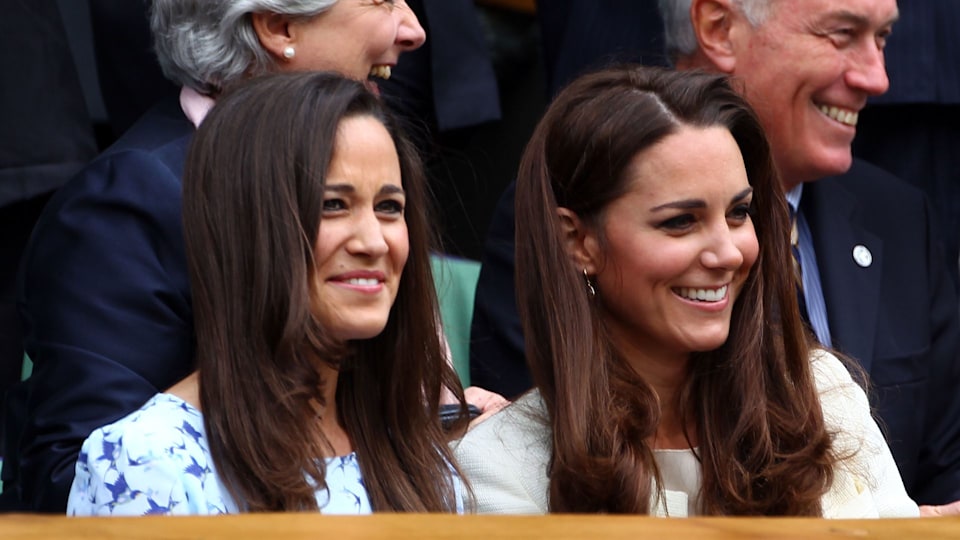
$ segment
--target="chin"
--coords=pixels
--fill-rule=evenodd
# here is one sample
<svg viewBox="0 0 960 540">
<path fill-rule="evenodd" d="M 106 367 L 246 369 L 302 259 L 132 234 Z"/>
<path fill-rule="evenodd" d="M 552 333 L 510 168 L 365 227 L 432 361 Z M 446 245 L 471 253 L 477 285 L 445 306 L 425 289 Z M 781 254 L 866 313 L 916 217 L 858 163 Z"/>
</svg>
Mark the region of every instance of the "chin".
<svg viewBox="0 0 960 540">
<path fill-rule="evenodd" d="M 809 161 L 815 165 L 817 170 L 812 173 L 812 178 L 816 179 L 844 174 L 851 168 L 853 159 L 850 146 L 827 152 Z"/>
<path fill-rule="evenodd" d="M 724 345 L 729 337 L 729 331 L 725 331 L 720 333 L 712 333 L 706 336 L 700 336 L 696 341 L 691 348 L 693 352 L 709 352 L 717 349 Z"/>
<path fill-rule="evenodd" d="M 373 338 L 381 334 L 386 326 L 386 321 L 379 323 L 374 323 L 353 325 L 335 330 L 337 337 L 345 341 L 350 340 L 364 340 Z"/>
</svg>

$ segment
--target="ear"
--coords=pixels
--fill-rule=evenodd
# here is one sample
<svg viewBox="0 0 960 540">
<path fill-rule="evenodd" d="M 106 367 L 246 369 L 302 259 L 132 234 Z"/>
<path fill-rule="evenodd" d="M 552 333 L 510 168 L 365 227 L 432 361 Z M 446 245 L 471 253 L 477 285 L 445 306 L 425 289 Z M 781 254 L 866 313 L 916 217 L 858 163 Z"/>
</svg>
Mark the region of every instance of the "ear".
<svg viewBox="0 0 960 540">
<path fill-rule="evenodd" d="M 287 47 L 293 45 L 295 40 L 290 20 L 285 15 L 267 12 L 254 12 L 251 16 L 252 25 L 261 45 L 279 61 L 284 61 L 283 51 Z"/>
<path fill-rule="evenodd" d="M 737 13 L 732 5 L 732 0 L 692 0 L 690 10 L 690 16 L 693 26 L 693 30 L 699 45 L 699 53 L 718 70 L 728 74 L 733 72 L 736 65 L 736 49 L 733 37 L 734 26 L 738 21 Z"/>
<path fill-rule="evenodd" d="M 599 244 L 596 233 L 585 226 L 575 212 L 560 206 L 557 210 L 558 224 L 565 247 L 571 260 L 578 270 L 584 270 L 591 275 L 596 274 L 599 267 L 599 257 L 600 253 Z"/>
</svg>

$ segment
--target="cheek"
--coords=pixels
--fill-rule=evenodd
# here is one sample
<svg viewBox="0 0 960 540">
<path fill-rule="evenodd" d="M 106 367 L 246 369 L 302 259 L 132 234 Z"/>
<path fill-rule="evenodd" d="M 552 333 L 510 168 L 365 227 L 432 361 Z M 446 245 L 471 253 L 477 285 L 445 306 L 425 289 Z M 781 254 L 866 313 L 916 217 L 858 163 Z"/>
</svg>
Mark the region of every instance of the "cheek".
<svg viewBox="0 0 960 540">
<path fill-rule="evenodd" d="M 738 237 L 736 243 L 742 255 L 743 259 L 742 269 L 745 273 L 749 271 L 756 262 L 759 252 L 759 244 L 752 224 L 747 225 Z"/>
<path fill-rule="evenodd" d="M 403 223 L 397 223 L 395 227 L 392 227 L 384 233 L 385 239 L 389 247 L 390 258 L 395 268 L 401 269 L 404 267 L 409 255 L 409 241 L 408 230 L 404 221 Z"/>
<path fill-rule="evenodd" d="M 314 246 L 314 259 L 315 267 L 319 270 L 327 265 L 328 260 L 332 259 L 340 244 L 340 232 L 335 225 L 329 223 L 325 223 L 322 227 L 322 233 L 318 234 L 318 238 Z"/>
<path fill-rule="evenodd" d="M 385 53 L 392 47 L 395 42 L 399 27 L 399 19 L 391 18 L 380 21 L 368 28 L 366 49 L 374 55 L 379 55 Z"/>
</svg>

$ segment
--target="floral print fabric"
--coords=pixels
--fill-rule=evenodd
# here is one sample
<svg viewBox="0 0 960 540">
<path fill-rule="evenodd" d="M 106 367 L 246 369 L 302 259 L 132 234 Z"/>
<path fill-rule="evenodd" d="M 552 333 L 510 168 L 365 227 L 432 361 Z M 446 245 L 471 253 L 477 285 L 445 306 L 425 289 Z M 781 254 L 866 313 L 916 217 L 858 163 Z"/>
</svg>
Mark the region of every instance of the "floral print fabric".
<svg viewBox="0 0 960 540">
<path fill-rule="evenodd" d="M 208 448 L 201 412 L 177 397 L 169 394 L 158 394 L 137 411 L 118 421 L 94 431 L 83 444 L 76 466 L 76 474 L 68 500 L 67 515 L 141 515 L 172 514 L 187 515 L 236 513 L 242 511 L 242 507 L 233 501 L 218 475 Z M 328 514 L 369 514 L 371 509 L 356 455 L 352 454 L 326 459 L 326 489 L 318 490 L 316 496 L 321 512 Z"/>
</svg>

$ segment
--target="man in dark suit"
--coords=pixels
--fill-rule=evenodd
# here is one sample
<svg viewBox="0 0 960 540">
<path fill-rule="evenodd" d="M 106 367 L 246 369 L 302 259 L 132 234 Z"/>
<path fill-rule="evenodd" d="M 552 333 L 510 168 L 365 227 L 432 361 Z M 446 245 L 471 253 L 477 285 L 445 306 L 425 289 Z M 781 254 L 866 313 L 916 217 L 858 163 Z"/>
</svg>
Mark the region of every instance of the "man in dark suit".
<svg viewBox="0 0 960 540">
<path fill-rule="evenodd" d="M 798 209 L 798 224 L 807 316 L 819 341 L 853 357 L 870 377 L 872 396 L 909 494 L 921 504 L 942 504 L 960 499 L 960 377 L 958 301 L 928 204 L 922 192 L 875 167 L 852 159 L 850 149 L 859 112 L 869 96 L 883 94 L 888 84 L 883 62 L 883 42 L 897 17 L 896 0 L 794 0 L 790 2 L 700 0 L 664 0 L 667 45 L 680 69 L 698 68 L 728 73 L 735 77 L 765 127 L 791 205 Z M 504 321 L 511 298 L 479 290 L 477 302 L 497 303 Z M 509 327 L 500 336 L 517 336 L 517 327 Z"/>
<path fill-rule="evenodd" d="M 851 150 L 859 113 L 869 97 L 883 94 L 889 87 L 882 49 L 899 15 L 896 0 L 796 0 L 788 2 L 713 0 L 663 0 L 668 49 L 680 69 L 698 68 L 724 72 L 736 77 L 766 130 L 789 202 L 797 213 L 800 259 L 803 270 L 803 294 L 807 317 L 819 341 L 853 357 L 870 377 L 876 407 L 910 496 L 922 504 L 941 504 L 960 499 L 960 376 L 958 301 L 929 204 L 922 192 L 879 169 L 852 159 Z"/>
</svg>

